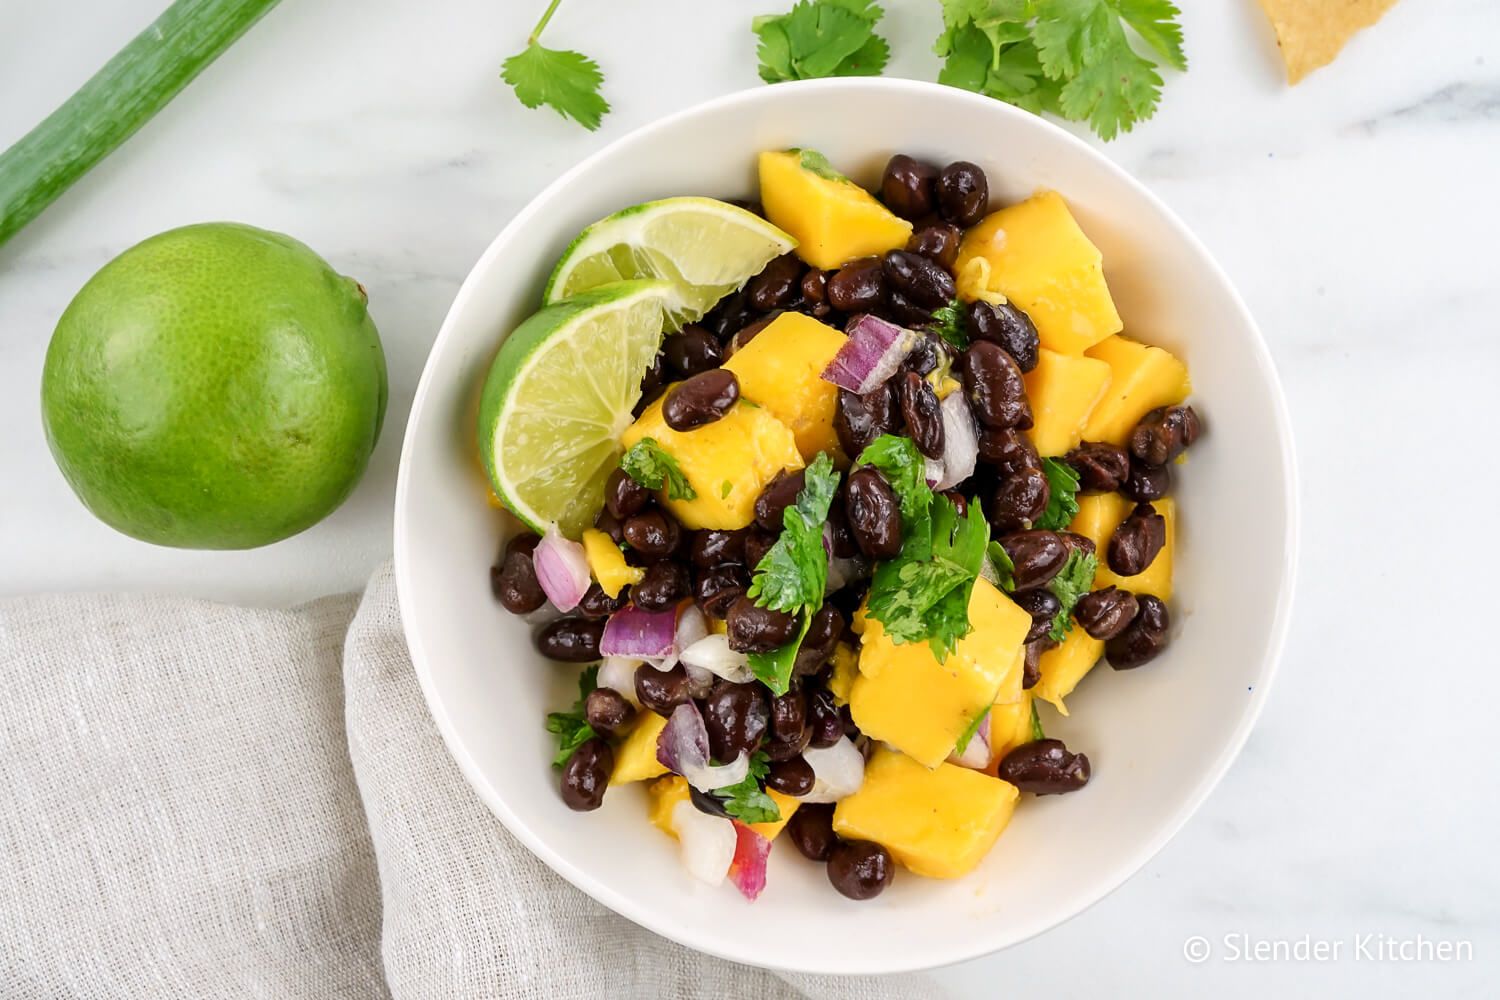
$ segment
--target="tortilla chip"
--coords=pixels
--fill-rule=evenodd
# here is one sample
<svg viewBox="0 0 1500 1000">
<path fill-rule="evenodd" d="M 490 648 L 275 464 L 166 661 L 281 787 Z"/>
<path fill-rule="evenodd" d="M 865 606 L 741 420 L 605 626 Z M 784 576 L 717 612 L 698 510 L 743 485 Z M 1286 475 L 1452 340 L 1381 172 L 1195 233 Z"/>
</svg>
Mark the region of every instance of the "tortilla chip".
<svg viewBox="0 0 1500 1000">
<path fill-rule="evenodd" d="M 1273 26 L 1286 68 L 1289 84 L 1296 84 L 1309 73 L 1333 61 L 1351 37 L 1359 31 L 1376 23 L 1398 0 L 1257 0 Z"/>
</svg>

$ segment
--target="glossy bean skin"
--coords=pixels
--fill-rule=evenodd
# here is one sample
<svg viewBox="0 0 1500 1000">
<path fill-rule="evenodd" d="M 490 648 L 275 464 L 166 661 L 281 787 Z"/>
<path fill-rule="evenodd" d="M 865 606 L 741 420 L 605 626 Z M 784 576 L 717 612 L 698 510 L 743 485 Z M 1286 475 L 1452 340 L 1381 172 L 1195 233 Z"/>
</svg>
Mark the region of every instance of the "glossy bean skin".
<svg viewBox="0 0 1500 1000">
<path fill-rule="evenodd" d="M 1050 631 L 1054 618 L 1061 609 L 1061 604 L 1058 598 L 1047 589 L 1033 589 L 1015 592 L 1012 596 L 1013 602 L 1032 617 L 1032 622 L 1024 641 L 1029 643 L 1046 636 Z"/>
<path fill-rule="evenodd" d="M 1111 537 L 1106 550 L 1106 557 L 1109 568 L 1120 576 L 1134 576 L 1148 568 L 1166 544 L 1166 520 L 1149 504 L 1138 504 L 1116 529 Z"/>
<path fill-rule="evenodd" d="M 870 559 L 890 559 L 899 554 L 902 542 L 900 503 L 893 489 L 875 469 L 866 467 L 857 470 L 848 477 L 846 493 L 846 514 L 850 528 L 861 551 Z"/>
<path fill-rule="evenodd" d="M 885 847 L 870 841 L 844 840 L 836 843 L 829 855 L 826 868 L 830 882 L 842 895 L 855 900 L 865 900 L 879 895 L 893 881 L 894 863 L 889 852 Z"/>
<path fill-rule="evenodd" d="M 1037 330 L 1027 314 L 1010 303 L 995 305 L 976 300 L 966 307 L 967 329 L 972 340 L 994 343 L 1009 354 L 1023 373 L 1034 369 L 1039 359 L 1039 338 Z"/>
<path fill-rule="evenodd" d="M 826 292 L 828 303 L 837 310 L 847 313 L 873 312 L 883 303 L 887 291 L 880 258 L 873 257 L 854 261 L 841 267 L 826 283 Z"/>
<path fill-rule="evenodd" d="M 809 694 L 809 707 L 810 745 L 816 748 L 826 748 L 835 744 L 843 735 L 843 724 L 837 708 L 833 703 L 831 692 L 821 689 L 816 689 Z"/>
<path fill-rule="evenodd" d="M 510 538 L 504 546 L 503 555 L 507 557 L 513 554 L 520 554 L 530 559 L 541 540 L 539 536 L 529 531 L 523 530 Z"/>
<path fill-rule="evenodd" d="M 1023 469 L 1041 470 L 1041 460 L 1028 435 L 1015 428 L 991 428 L 980 425 L 978 429 L 979 460 L 994 467 L 1002 477 L 1007 477 Z"/>
<path fill-rule="evenodd" d="M 846 622 L 841 612 L 833 604 L 825 603 L 814 613 L 806 635 L 803 640 L 794 661 L 793 672 L 794 676 L 807 676 L 817 672 L 832 654 L 844 630 Z"/>
<path fill-rule="evenodd" d="M 967 228 L 979 222 L 985 214 L 989 197 L 987 178 L 982 169 L 969 161 L 956 161 L 944 167 L 939 174 L 936 188 L 939 211 L 946 220 L 962 228 Z"/>
<path fill-rule="evenodd" d="M 888 286 L 905 297 L 920 308 L 931 310 L 945 306 L 956 297 L 956 289 L 953 276 L 939 264 L 926 256 L 903 250 L 893 250 L 886 253 L 882 262 L 882 269 Z"/>
<path fill-rule="evenodd" d="M 670 557 L 679 547 L 681 540 L 681 530 L 676 520 L 660 509 L 650 509 L 624 520 L 621 530 L 624 540 L 635 554 L 646 560 L 658 560 Z"/>
<path fill-rule="evenodd" d="M 1096 549 L 1095 541 L 1088 537 L 1071 531 L 1059 531 L 1059 535 L 1070 552 L 1076 551 L 1084 555 L 1095 555 Z"/>
<path fill-rule="evenodd" d="M 770 261 L 761 272 L 751 279 L 746 286 L 748 301 L 752 308 L 765 312 L 790 306 L 800 294 L 800 285 L 805 266 L 794 253 L 787 253 Z"/>
<path fill-rule="evenodd" d="M 719 679 L 712 687 L 701 708 L 708 734 L 710 753 L 715 760 L 725 763 L 733 761 L 741 752 L 752 753 L 759 748 L 767 736 L 770 722 L 770 710 L 765 689 L 757 683 L 739 684 Z"/>
<path fill-rule="evenodd" d="M 589 725 L 598 732 L 610 736 L 621 736 L 636 713 L 635 707 L 618 692 L 609 688 L 597 688 L 585 698 L 585 718 Z"/>
<path fill-rule="evenodd" d="M 837 838 L 832 829 L 833 804 L 803 803 L 788 820 L 786 832 L 793 844 L 802 855 L 812 861 L 823 862 L 827 860 L 837 842 Z"/>
<path fill-rule="evenodd" d="M 605 489 L 605 508 L 616 518 L 622 521 L 639 513 L 645 508 L 652 498 L 651 491 L 633 479 L 621 469 L 617 468 L 610 473 L 606 480 Z"/>
<path fill-rule="evenodd" d="M 986 513 L 995 533 L 1006 534 L 1025 529 L 1044 513 L 1050 498 L 1050 485 L 1041 470 L 1036 468 L 1023 468 L 1004 478 L 997 488 Z"/>
<path fill-rule="evenodd" d="M 740 597 L 730 607 L 726 617 L 727 634 L 730 647 L 739 652 L 769 652 L 784 645 L 796 635 L 798 627 L 797 617 L 789 614 L 760 607 L 747 597 Z"/>
<path fill-rule="evenodd" d="M 962 234 L 958 227 L 948 223 L 935 223 L 920 227 L 914 231 L 906 246 L 907 251 L 918 254 L 931 260 L 947 271 L 951 273 L 955 265 L 960 248 Z"/>
<path fill-rule="evenodd" d="M 940 403 L 933 388 L 926 380 L 912 372 L 906 372 L 901 377 L 898 390 L 898 399 L 907 430 L 920 452 L 929 458 L 938 459 L 942 457 L 945 444 L 945 435 L 940 408 Z"/>
<path fill-rule="evenodd" d="M 1111 667 L 1117 670 L 1134 669 L 1152 660 L 1165 649 L 1169 641 L 1170 617 L 1166 604 L 1153 595 L 1137 594 L 1138 609 L 1135 616 L 1121 633 L 1106 642 L 1105 653 Z"/>
<path fill-rule="evenodd" d="M 661 412 L 666 425 L 675 431 L 687 431 L 713 423 L 723 418 L 740 398 L 738 379 L 734 372 L 723 368 L 714 368 L 691 377 L 669 389 L 664 399 Z"/>
<path fill-rule="evenodd" d="M 611 597 L 605 593 L 598 583 L 594 581 L 588 588 L 576 608 L 576 612 L 586 618 L 595 619 L 607 618 L 611 614 L 623 607 L 627 600 L 628 588 L 623 588 L 617 596 Z"/>
<path fill-rule="evenodd" d="M 647 566 L 642 580 L 631 588 L 631 599 L 641 609 L 650 612 L 665 611 L 690 594 L 693 586 L 688 568 L 680 562 L 664 560 Z"/>
<path fill-rule="evenodd" d="M 812 269 L 803 276 L 801 283 L 801 291 L 804 301 L 813 306 L 827 305 L 826 289 L 828 278 L 828 273 L 818 269 Z"/>
<path fill-rule="evenodd" d="M 592 811 L 601 805 L 614 764 L 614 753 L 609 744 L 601 737 L 594 737 L 585 741 L 576 748 L 564 766 L 561 783 L 561 791 L 564 802 L 570 809 L 577 811 Z"/>
<path fill-rule="evenodd" d="M 1014 587 L 1018 592 L 1044 586 L 1058 574 L 1069 557 L 1070 547 L 1058 532 L 1044 530 L 1028 530 L 1003 535 L 999 540 L 1014 565 Z"/>
<path fill-rule="evenodd" d="M 812 790 L 815 783 L 815 774 L 811 766 L 800 755 L 783 761 L 774 762 L 769 767 L 765 780 L 765 786 L 783 794 L 798 797 L 805 795 Z"/>
<path fill-rule="evenodd" d="M 795 471 L 785 470 L 777 473 L 765 487 L 754 503 L 754 515 L 756 523 L 763 529 L 777 535 L 784 529 L 784 511 L 794 504 L 805 485 L 805 470 L 800 469 Z"/>
<path fill-rule="evenodd" d="M 638 406 L 643 409 L 645 405 L 654 399 L 665 382 L 665 357 L 664 352 L 659 351 L 641 380 L 641 398 Z"/>
<path fill-rule="evenodd" d="M 954 489 L 945 491 L 939 494 L 953 504 L 958 517 L 963 518 L 967 516 L 969 501 L 959 490 Z"/>
<path fill-rule="evenodd" d="M 644 665 L 638 668 L 634 676 L 634 685 L 637 698 L 642 706 L 664 717 L 670 716 L 675 708 L 691 700 L 690 688 L 691 682 L 684 667 L 679 663 L 670 670 L 661 671 L 650 665 Z"/>
<path fill-rule="evenodd" d="M 1064 461 L 1078 473 L 1080 481 L 1080 491 L 1088 494 L 1113 492 L 1120 489 L 1130 474 L 1130 456 L 1123 448 L 1103 442 L 1085 442 L 1064 456 Z"/>
<path fill-rule="evenodd" d="M 722 345 L 708 330 L 698 324 L 686 324 L 681 330 L 666 337 L 663 344 L 663 354 L 667 366 L 681 376 L 692 376 L 718 367 L 724 359 Z"/>
<path fill-rule="evenodd" d="M 1004 757 L 998 768 L 998 776 L 1023 791 L 1038 795 L 1061 794 L 1078 790 L 1087 784 L 1091 775 L 1090 763 L 1086 754 L 1069 752 L 1062 740 L 1044 739 L 1017 747 Z"/>
<path fill-rule="evenodd" d="M 596 514 L 594 521 L 594 527 L 608 536 L 617 546 L 624 541 L 623 522 L 605 507 Z"/>
<path fill-rule="evenodd" d="M 773 738 L 787 743 L 798 739 L 807 721 L 807 708 L 805 696 L 800 688 L 794 687 L 783 694 L 771 698 L 771 731 Z"/>
<path fill-rule="evenodd" d="M 730 339 L 725 352 L 727 358 L 736 352 L 746 346 L 781 313 L 778 311 L 765 315 L 739 328 Z"/>
<path fill-rule="evenodd" d="M 600 658 L 599 647 L 605 624 L 602 619 L 595 620 L 569 615 L 554 620 L 541 627 L 535 635 L 534 643 L 539 652 L 547 658 L 563 662 L 591 662 Z"/>
<path fill-rule="evenodd" d="M 852 558 L 860 552 L 848 523 L 845 511 L 845 486 L 841 482 L 839 491 L 835 496 L 830 508 L 827 524 L 831 541 L 831 555 L 836 558 Z"/>
<path fill-rule="evenodd" d="M 1142 417 L 1130 436 L 1130 452 L 1147 465 L 1162 466 L 1175 459 L 1201 435 L 1201 425 L 1197 413 L 1189 404 L 1156 408 Z"/>
<path fill-rule="evenodd" d="M 921 337 L 906 358 L 901 362 L 900 370 L 904 372 L 913 372 L 924 377 L 936 369 L 945 355 L 936 336 L 929 334 Z"/>
<path fill-rule="evenodd" d="M 1134 618 L 1138 610 L 1138 602 L 1134 594 L 1114 586 L 1110 586 L 1085 595 L 1077 601 L 1072 613 L 1079 624 L 1092 638 L 1103 641 L 1113 639 L 1125 630 Z"/>
<path fill-rule="evenodd" d="M 1048 636 L 1044 635 L 1025 643 L 1024 648 L 1022 689 L 1028 690 L 1035 686 L 1040 680 L 1040 662 L 1043 655 L 1049 650 L 1060 644 Z"/>
<path fill-rule="evenodd" d="M 793 734 L 792 738 L 787 740 L 772 738 L 767 741 L 764 748 L 769 760 L 773 762 L 784 761 L 799 757 L 809 744 L 811 735 L 811 727 L 805 724 L 800 730 Z"/>
<path fill-rule="evenodd" d="M 689 801 L 699 811 L 707 815 L 727 819 L 732 819 L 726 808 L 725 801 L 710 793 L 701 791 L 689 785 Z"/>
<path fill-rule="evenodd" d="M 757 527 L 748 530 L 745 540 L 745 566 L 752 571 L 756 568 L 769 550 L 775 543 L 777 536 Z"/>
<path fill-rule="evenodd" d="M 1014 360 L 1000 347 L 987 341 L 976 341 L 966 348 L 963 381 L 966 398 L 977 421 L 984 426 L 996 429 L 1027 427 L 1032 424 L 1032 416 L 1021 371 Z"/>
<path fill-rule="evenodd" d="M 709 568 L 725 563 L 744 563 L 745 529 L 730 530 L 704 529 L 694 532 L 690 539 L 689 557 L 694 566 L 701 568 Z"/>
<path fill-rule="evenodd" d="M 882 201 L 895 215 L 908 220 L 916 220 L 932 213 L 936 200 L 935 188 L 938 171 L 931 165 L 902 154 L 891 156 L 883 172 L 879 193 Z"/>
<path fill-rule="evenodd" d="M 1168 495 L 1172 485 L 1172 473 L 1170 465 L 1150 466 L 1131 455 L 1128 476 L 1119 489 L 1123 495 L 1139 503 L 1151 503 Z"/>
<path fill-rule="evenodd" d="M 844 389 L 838 391 L 834 423 L 840 446 L 851 459 L 856 457 L 878 436 L 894 432 L 899 426 L 899 410 L 892 387 L 889 381 L 864 397 Z"/>
<path fill-rule="evenodd" d="M 536 573 L 531 552 L 508 548 L 499 565 L 490 567 L 490 578 L 492 593 L 502 606 L 512 614 L 524 615 L 537 610 L 548 601 Z"/>
<path fill-rule="evenodd" d="M 931 323 L 933 319 L 933 312 L 930 308 L 920 305 L 905 294 L 893 288 L 888 288 L 884 302 L 874 310 L 876 315 L 902 326 L 915 329 Z"/>
<path fill-rule="evenodd" d="M 745 567 L 737 564 L 723 564 L 718 566 L 699 570 L 694 585 L 694 597 L 702 612 L 718 619 L 724 619 L 733 603 L 745 593 L 749 585 L 749 575 Z"/>
<path fill-rule="evenodd" d="M 743 288 L 722 299 L 699 323 L 722 342 L 729 339 L 745 326 L 755 320 L 755 313 L 748 303 L 748 294 Z"/>
</svg>

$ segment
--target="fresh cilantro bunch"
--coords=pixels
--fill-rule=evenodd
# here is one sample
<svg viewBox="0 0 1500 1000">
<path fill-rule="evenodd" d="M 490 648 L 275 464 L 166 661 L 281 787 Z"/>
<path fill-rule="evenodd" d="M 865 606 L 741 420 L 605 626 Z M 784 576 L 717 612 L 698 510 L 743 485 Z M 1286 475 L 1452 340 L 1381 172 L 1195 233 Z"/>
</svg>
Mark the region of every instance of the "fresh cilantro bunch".
<svg viewBox="0 0 1500 1000">
<path fill-rule="evenodd" d="M 1058 599 L 1061 606 L 1052 623 L 1049 636 L 1054 642 L 1061 642 L 1073 626 L 1072 611 L 1079 599 L 1090 591 L 1098 566 L 1097 556 L 1074 548 L 1058 574 L 1048 584 L 1048 588 Z"/>
<path fill-rule="evenodd" d="M 584 670 L 579 676 L 579 696 L 570 711 L 550 713 L 546 716 L 546 730 L 558 737 L 559 749 L 553 760 L 553 767 L 563 766 L 575 750 L 584 742 L 597 735 L 585 719 L 584 706 L 586 698 L 597 686 L 598 665 L 594 665 Z"/>
<path fill-rule="evenodd" d="M 1050 489 L 1049 503 L 1033 527 L 1040 530 L 1065 531 L 1078 512 L 1079 508 L 1076 498 L 1080 483 L 1080 476 L 1069 464 L 1054 458 L 1043 458 L 1042 470 Z"/>
<path fill-rule="evenodd" d="M 562 0 L 551 0 L 541 18 L 530 34 L 525 48 L 502 63 L 502 79 L 513 87 L 517 97 L 528 109 L 547 104 L 565 118 L 571 118 L 590 130 L 595 130 L 611 107 L 599 92 L 604 77 L 597 63 L 577 51 L 549 49 L 539 44 L 539 38 Z"/>
<path fill-rule="evenodd" d="M 749 772 L 743 780 L 735 784 L 714 790 L 711 794 L 722 801 L 726 814 L 746 824 L 775 822 L 781 818 L 778 805 L 763 789 L 762 783 L 769 769 L 769 759 L 765 751 L 757 751 L 750 757 Z"/>
<path fill-rule="evenodd" d="M 638 484 L 654 490 L 666 488 L 670 500 L 694 500 L 698 495 L 681 470 L 678 461 L 653 438 L 648 436 L 641 439 L 622 456 L 619 467 Z"/>
<path fill-rule="evenodd" d="M 1178 8 L 1169 0 L 941 0 L 945 28 L 933 48 L 944 61 L 938 82 L 982 93 L 1035 112 L 1050 112 L 1070 120 L 1087 122 L 1101 138 L 1108 140 L 1154 114 L 1163 83 L 1155 61 L 1132 43 L 1130 32 L 1155 56 L 1178 71 L 1187 68 Z"/>
<path fill-rule="evenodd" d="M 873 29 L 883 15 L 883 9 L 871 0 L 801 0 L 787 14 L 758 16 L 752 20 L 752 30 L 758 37 L 759 76 L 767 83 L 836 76 L 878 76 L 889 59 L 889 45 Z"/>
</svg>

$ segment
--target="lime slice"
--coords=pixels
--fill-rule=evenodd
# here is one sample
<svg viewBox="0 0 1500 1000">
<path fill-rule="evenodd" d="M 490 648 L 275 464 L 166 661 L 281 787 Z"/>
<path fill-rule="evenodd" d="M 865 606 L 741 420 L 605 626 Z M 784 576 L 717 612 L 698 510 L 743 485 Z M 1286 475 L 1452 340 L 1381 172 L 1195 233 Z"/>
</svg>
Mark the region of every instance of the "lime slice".
<svg viewBox="0 0 1500 1000">
<path fill-rule="evenodd" d="M 542 309 L 519 325 L 504 342 L 488 373 L 481 400 L 479 419 L 480 453 L 496 493 L 508 508 L 539 533 L 554 520 L 566 536 L 577 539 L 603 504 L 604 481 L 621 456 L 620 433 L 633 421 L 632 410 L 640 397 L 640 382 L 657 353 L 662 335 L 665 306 L 674 299 L 672 287 L 658 281 L 630 281 L 604 286 Z"/>
<path fill-rule="evenodd" d="M 546 303 L 558 302 L 595 287 L 624 279 L 653 278 L 671 282 L 676 300 L 668 305 L 668 330 L 699 319 L 720 299 L 742 286 L 771 260 L 795 248 L 796 240 L 750 211 L 714 199 L 702 197 L 676 197 L 629 207 L 587 227 L 570 245 L 555 268 L 543 297 Z"/>
</svg>

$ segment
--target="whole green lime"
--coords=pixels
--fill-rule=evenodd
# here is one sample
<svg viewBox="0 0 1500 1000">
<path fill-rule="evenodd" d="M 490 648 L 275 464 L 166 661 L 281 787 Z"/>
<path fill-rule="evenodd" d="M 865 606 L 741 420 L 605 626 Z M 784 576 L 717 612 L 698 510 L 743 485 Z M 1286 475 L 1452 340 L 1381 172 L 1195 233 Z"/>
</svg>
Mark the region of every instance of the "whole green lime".
<svg viewBox="0 0 1500 1000">
<path fill-rule="evenodd" d="M 339 274 L 308 247 L 284 235 L 233 223 L 207 223 L 163 232 L 122 253 L 88 281 L 63 314 L 47 351 L 42 386 L 43 421 L 52 453 L 72 489 L 95 516 L 128 535 L 156 544 L 193 548 L 234 549 L 264 545 L 291 536 L 324 518 L 345 500 L 360 478 L 377 441 L 387 400 L 386 360 L 360 284 Z"/>
</svg>

